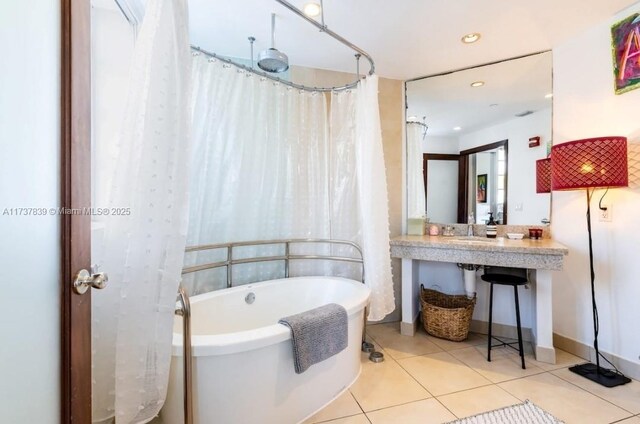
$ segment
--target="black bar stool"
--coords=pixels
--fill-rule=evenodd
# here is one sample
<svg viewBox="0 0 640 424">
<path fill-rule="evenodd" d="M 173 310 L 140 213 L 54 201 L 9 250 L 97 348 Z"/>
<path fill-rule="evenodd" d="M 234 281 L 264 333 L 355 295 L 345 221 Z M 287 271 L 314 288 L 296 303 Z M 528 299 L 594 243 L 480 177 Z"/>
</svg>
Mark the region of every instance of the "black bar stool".
<svg viewBox="0 0 640 424">
<path fill-rule="evenodd" d="M 522 369 L 526 369 L 525 366 L 524 352 L 522 338 L 518 290 L 518 286 L 527 284 L 526 270 L 523 269 L 513 268 L 485 267 L 485 273 L 481 277 L 482 280 L 490 283 L 489 323 L 488 330 L 488 347 L 487 360 L 491 363 L 491 347 L 507 346 L 517 350 L 521 358 Z M 516 342 L 506 342 L 492 335 L 492 323 L 493 293 L 495 284 L 512 286 L 514 290 L 515 305 L 517 325 L 518 343 L 518 349 L 513 346 Z M 492 345 L 492 339 L 497 340 L 501 344 Z"/>
</svg>

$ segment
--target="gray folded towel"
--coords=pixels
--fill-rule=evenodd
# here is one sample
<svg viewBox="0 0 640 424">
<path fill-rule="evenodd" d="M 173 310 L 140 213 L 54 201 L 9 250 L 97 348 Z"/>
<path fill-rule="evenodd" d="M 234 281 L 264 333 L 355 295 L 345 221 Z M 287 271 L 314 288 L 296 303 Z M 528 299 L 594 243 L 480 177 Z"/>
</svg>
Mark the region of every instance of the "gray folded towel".
<svg viewBox="0 0 640 424">
<path fill-rule="evenodd" d="M 305 312 L 280 319 L 279 323 L 291 328 L 294 363 L 296 373 L 300 374 L 307 370 L 311 365 L 318 363 L 340 352 L 346 348 L 348 343 L 348 317 L 345 308 L 337 304 L 331 303 Z"/>
</svg>

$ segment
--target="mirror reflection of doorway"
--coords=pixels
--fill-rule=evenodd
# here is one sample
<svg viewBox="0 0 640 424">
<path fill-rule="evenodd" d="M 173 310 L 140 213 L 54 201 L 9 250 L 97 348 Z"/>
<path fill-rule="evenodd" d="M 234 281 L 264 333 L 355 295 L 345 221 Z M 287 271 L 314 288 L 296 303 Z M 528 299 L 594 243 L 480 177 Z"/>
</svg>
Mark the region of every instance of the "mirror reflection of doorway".
<svg viewBox="0 0 640 424">
<path fill-rule="evenodd" d="M 433 222 L 442 223 L 449 223 L 458 222 L 459 210 L 459 205 L 464 203 L 464 196 L 460 196 L 460 183 L 464 174 L 461 174 L 460 159 L 460 155 L 448 154 L 423 154 L 423 168 L 425 187 L 427 217 Z"/>
<path fill-rule="evenodd" d="M 463 223 L 468 222 L 469 217 L 472 213 L 474 222 L 478 224 L 486 224 L 489 220 L 489 213 L 492 213 L 496 223 L 507 224 L 507 163 L 508 141 L 504 140 L 499 142 L 477 147 L 460 153 L 461 163 L 466 162 L 466 167 L 467 172 L 464 191 L 466 195 L 464 207 L 465 211 L 464 215 L 460 216 L 458 222 Z"/>
<path fill-rule="evenodd" d="M 493 213 L 495 221 L 500 224 L 507 224 L 507 176 L 508 139 L 463 151 L 458 154 L 423 154 L 423 172 L 425 191 L 427 216 L 431 222 L 442 223 L 468 223 L 469 215 L 473 213 L 473 221 L 478 224 L 486 224 L 489 220 L 489 212 Z"/>
</svg>

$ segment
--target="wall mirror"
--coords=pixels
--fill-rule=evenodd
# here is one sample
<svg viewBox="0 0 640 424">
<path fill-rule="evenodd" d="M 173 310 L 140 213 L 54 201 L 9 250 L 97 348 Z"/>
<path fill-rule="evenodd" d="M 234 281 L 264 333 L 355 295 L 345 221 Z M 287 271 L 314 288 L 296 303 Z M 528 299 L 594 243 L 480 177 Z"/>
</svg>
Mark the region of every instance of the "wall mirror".
<svg viewBox="0 0 640 424">
<path fill-rule="evenodd" d="M 551 197 L 550 193 L 536 193 L 535 161 L 546 157 L 551 145 L 552 109 L 552 55 L 550 51 L 500 62 L 408 81 L 405 83 L 407 108 L 407 218 L 426 216 L 431 222 L 446 223 L 467 223 L 471 213 L 476 223 L 487 223 L 490 211 L 500 224 L 532 225 L 549 222 Z"/>
</svg>

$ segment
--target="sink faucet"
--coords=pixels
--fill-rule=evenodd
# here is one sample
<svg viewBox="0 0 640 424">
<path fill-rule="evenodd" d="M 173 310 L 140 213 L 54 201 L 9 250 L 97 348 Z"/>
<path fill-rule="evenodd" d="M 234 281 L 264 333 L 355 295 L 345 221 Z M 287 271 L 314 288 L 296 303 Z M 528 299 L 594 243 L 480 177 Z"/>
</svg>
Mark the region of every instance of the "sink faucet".
<svg viewBox="0 0 640 424">
<path fill-rule="evenodd" d="M 474 218 L 473 213 L 470 213 L 468 216 L 468 225 L 467 236 L 472 237 L 474 236 L 473 231 L 473 226 Z"/>
</svg>

